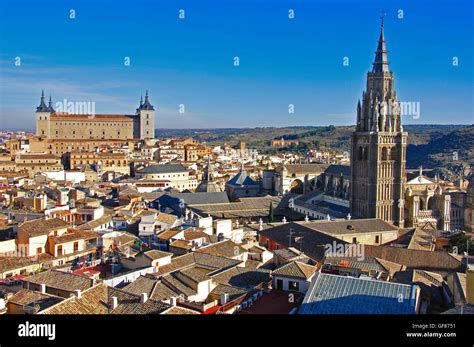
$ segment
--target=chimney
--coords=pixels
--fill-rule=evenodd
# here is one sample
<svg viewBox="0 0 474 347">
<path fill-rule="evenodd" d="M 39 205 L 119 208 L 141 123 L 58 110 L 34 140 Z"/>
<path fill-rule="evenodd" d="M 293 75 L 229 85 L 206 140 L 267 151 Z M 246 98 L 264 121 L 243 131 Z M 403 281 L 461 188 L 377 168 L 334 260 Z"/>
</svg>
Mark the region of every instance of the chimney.
<svg viewBox="0 0 474 347">
<path fill-rule="evenodd" d="M 109 302 L 110 309 L 112 310 L 116 309 L 118 305 L 118 301 L 117 297 L 113 296 L 114 297 L 110 297 Z"/>
<path fill-rule="evenodd" d="M 147 293 L 142 293 L 140 296 L 140 303 L 143 304 L 148 300 L 148 296 Z"/>
<path fill-rule="evenodd" d="M 170 304 L 173 306 L 177 306 L 177 297 L 171 297 L 170 300 Z"/>
<path fill-rule="evenodd" d="M 228 303 L 229 298 L 229 294 L 227 293 L 222 293 L 220 296 L 220 305 L 222 306 Z"/>
<path fill-rule="evenodd" d="M 74 290 L 74 293 L 77 298 L 81 298 L 81 293 L 82 295 L 81 290 Z"/>
<path fill-rule="evenodd" d="M 44 284 L 40 284 L 40 293 L 45 294 L 46 292 L 46 285 Z"/>
</svg>

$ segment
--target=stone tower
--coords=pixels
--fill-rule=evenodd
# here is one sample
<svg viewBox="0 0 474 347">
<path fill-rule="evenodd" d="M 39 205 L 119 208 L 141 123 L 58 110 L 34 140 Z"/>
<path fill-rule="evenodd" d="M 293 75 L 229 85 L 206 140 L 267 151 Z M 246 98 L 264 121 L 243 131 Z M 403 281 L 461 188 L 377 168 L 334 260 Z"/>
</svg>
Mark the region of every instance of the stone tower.
<svg viewBox="0 0 474 347">
<path fill-rule="evenodd" d="M 352 216 L 356 218 L 379 218 L 402 227 L 404 222 L 404 187 L 406 179 L 405 172 L 407 133 L 402 130 L 400 106 L 394 87 L 393 73 L 389 68 L 384 31 L 384 23 L 382 18 L 381 30 L 372 70 L 367 75 L 366 91 L 362 94 L 362 103 L 359 99 L 357 107 L 357 118 L 356 129 L 352 136 L 351 165 L 351 184 L 352 190 L 350 206 Z"/>
<path fill-rule="evenodd" d="M 142 139 L 147 139 L 154 138 L 154 131 L 155 127 L 154 125 L 155 113 L 153 105 L 149 101 L 148 91 L 146 91 L 145 102 L 141 98 L 139 108 L 137 109 L 138 123 L 139 123 L 136 129 L 139 133 L 134 135 L 134 137 Z"/>
</svg>

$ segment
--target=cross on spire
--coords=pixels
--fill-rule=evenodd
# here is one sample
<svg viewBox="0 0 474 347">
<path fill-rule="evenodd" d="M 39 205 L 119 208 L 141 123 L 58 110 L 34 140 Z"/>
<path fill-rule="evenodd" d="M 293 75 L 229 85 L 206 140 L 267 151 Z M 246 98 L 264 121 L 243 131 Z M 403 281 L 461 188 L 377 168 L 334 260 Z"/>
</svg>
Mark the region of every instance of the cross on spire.
<svg viewBox="0 0 474 347">
<path fill-rule="evenodd" d="M 375 53 L 375 59 L 374 59 L 372 72 L 380 73 L 383 72 L 389 72 L 389 64 L 387 54 L 386 44 L 384 34 L 384 19 L 385 13 L 383 10 L 381 13 L 381 25 L 380 34 L 378 42 L 377 49 Z"/>
<path fill-rule="evenodd" d="M 381 17 L 381 26 L 383 29 L 384 25 L 384 18 L 386 14 L 386 12 L 382 9 L 380 13 Z"/>
</svg>

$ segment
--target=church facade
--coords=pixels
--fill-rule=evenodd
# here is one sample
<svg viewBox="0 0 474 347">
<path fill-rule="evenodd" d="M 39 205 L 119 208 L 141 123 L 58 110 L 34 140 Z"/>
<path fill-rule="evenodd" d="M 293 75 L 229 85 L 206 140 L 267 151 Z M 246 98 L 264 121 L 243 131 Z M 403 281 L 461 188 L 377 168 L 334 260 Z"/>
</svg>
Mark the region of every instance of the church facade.
<svg viewBox="0 0 474 347">
<path fill-rule="evenodd" d="M 154 131 L 155 127 L 154 122 L 155 112 L 154 107 L 149 100 L 148 92 L 146 92 L 145 100 L 140 100 L 140 104 L 134 115 L 104 114 L 74 114 L 55 111 L 50 96 L 49 105 L 46 104 L 43 91 L 41 98 L 40 103 L 36 110 L 36 135 L 53 140 L 141 140 L 150 138 L 154 138 Z"/>
<path fill-rule="evenodd" d="M 442 187 L 437 181 L 423 175 L 423 170 L 420 168 L 419 174 L 406 182 L 405 199 L 405 227 L 417 227 L 423 229 L 444 230 L 446 231 L 451 230 L 451 196 L 448 194 L 444 194 Z"/>
<path fill-rule="evenodd" d="M 350 203 L 351 214 L 355 218 L 379 218 L 402 227 L 404 223 L 404 188 L 406 180 L 405 170 L 406 156 L 407 133 L 403 131 L 400 106 L 394 86 L 394 78 L 393 73 L 389 68 L 384 31 L 383 18 L 381 29 L 372 69 L 367 75 L 366 89 L 358 103 L 356 129 L 352 136 L 351 165 L 351 187 L 352 191 Z"/>
</svg>

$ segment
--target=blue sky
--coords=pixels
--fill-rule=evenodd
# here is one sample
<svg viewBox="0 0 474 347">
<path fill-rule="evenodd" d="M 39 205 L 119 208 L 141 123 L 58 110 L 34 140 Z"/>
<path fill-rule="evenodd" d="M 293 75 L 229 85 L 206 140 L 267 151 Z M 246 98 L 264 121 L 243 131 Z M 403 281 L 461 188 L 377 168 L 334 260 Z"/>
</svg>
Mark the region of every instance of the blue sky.
<svg viewBox="0 0 474 347">
<path fill-rule="evenodd" d="M 365 78 L 373 60 L 380 28 L 380 11 L 385 10 L 385 34 L 399 99 L 403 101 L 420 102 L 421 112 L 419 119 L 405 118 L 404 123 L 473 124 L 473 78 L 473 5 L 471 0 L 316 0 L 234 1 L 200 0 L 75 1 L 33 0 L 22 1 L 2 0 L 0 8 L 0 128 L 34 128 L 34 110 L 38 103 L 41 89 L 56 102 L 62 100 L 95 102 L 96 113 L 133 113 L 138 104 L 141 93 L 148 89 L 156 110 L 156 128 L 190 128 L 319 125 L 346 125 L 355 123 L 356 103 L 365 87 Z M 185 20 L 177 18 L 179 9 L 185 9 Z M 295 9 L 295 19 L 288 19 L 288 9 Z M 288 104 L 295 104 L 295 114 L 288 114 Z M 235 56 L 240 57 L 240 67 L 233 66 Z M 184 114 L 177 112 L 180 104 L 186 105 Z M 15 57 L 21 57 L 21 66 L 15 66 Z M 124 57 L 130 57 L 130 66 L 124 66 Z M 343 66 L 343 57 L 349 57 L 349 66 Z M 458 57 L 459 66 L 452 66 L 453 57 Z M 75 10 L 75 19 L 69 19 L 71 9 Z M 403 19 L 398 19 L 398 10 L 403 10 Z"/>
</svg>

